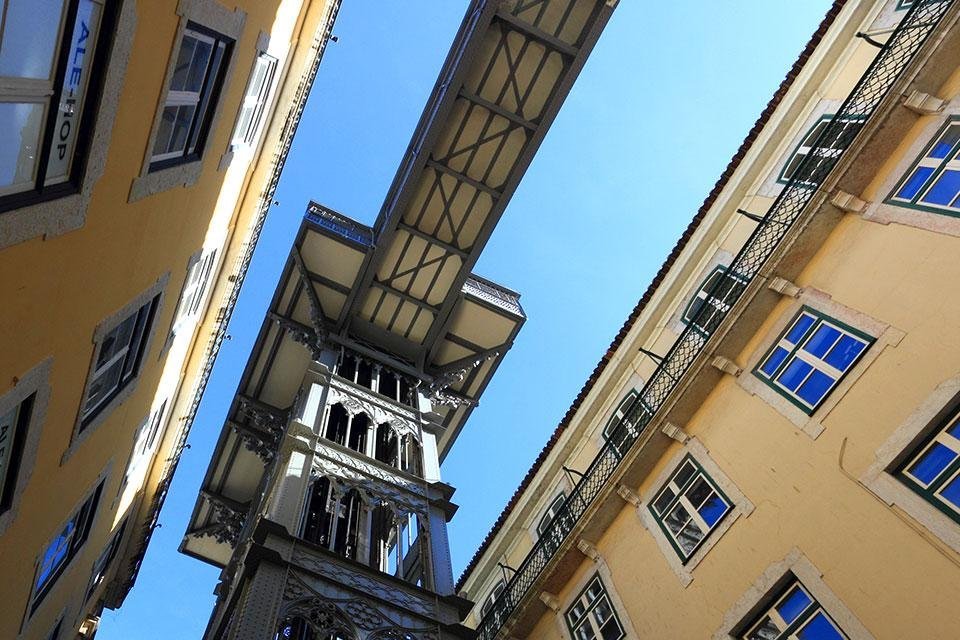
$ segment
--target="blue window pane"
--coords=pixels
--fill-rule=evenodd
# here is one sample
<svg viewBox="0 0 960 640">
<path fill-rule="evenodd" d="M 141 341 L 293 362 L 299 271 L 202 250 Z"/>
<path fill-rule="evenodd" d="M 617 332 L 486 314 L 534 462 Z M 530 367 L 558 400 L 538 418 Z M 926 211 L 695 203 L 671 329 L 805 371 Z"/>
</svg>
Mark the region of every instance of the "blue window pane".
<svg viewBox="0 0 960 640">
<path fill-rule="evenodd" d="M 838 330 L 832 327 L 825 325 L 820 325 L 804 346 L 804 349 L 813 355 L 819 358 L 823 358 L 827 351 L 836 341 L 840 334 Z"/>
<path fill-rule="evenodd" d="M 937 442 L 935 442 L 908 470 L 910 474 L 925 484 L 929 484 L 955 459 L 957 454 L 947 447 Z"/>
<path fill-rule="evenodd" d="M 718 495 L 714 494 L 698 509 L 699 513 L 709 527 L 713 527 L 722 517 L 726 512 L 728 508 L 726 504 Z"/>
<path fill-rule="evenodd" d="M 960 127 L 954 125 L 947 129 L 928 154 L 928 157 L 939 159 L 946 158 L 952 148 L 960 138 Z"/>
<path fill-rule="evenodd" d="M 818 612 L 807 624 L 803 629 L 799 631 L 798 636 L 801 640 L 843 640 L 843 637 L 830 622 L 822 612 Z"/>
<path fill-rule="evenodd" d="M 834 379 L 828 375 L 818 370 L 814 370 L 810 376 L 797 392 L 800 397 L 810 405 L 815 406 L 822 400 L 834 382 Z"/>
<path fill-rule="evenodd" d="M 776 608 L 786 624 L 790 624 L 810 605 L 811 600 L 804 591 L 798 587 L 794 587 L 793 589 Z"/>
<path fill-rule="evenodd" d="M 960 508 L 960 476 L 957 476 L 940 491 L 940 495 L 955 506 L 955 507 Z"/>
<path fill-rule="evenodd" d="M 904 199 L 911 200 L 916 196 L 934 170 L 932 167 L 917 167 L 909 179 L 903 184 L 896 197 Z"/>
<path fill-rule="evenodd" d="M 951 426 L 947 428 L 946 432 L 960 440 L 960 419 L 957 419 Z"/>
<path fill-rule="evenodd" d="M 950 204 L 960 192 L 960 171 L 948 170 L 942 173 L 936 180 L 932 186 L 921 200 L 923 202 L 945 206 Z"/>
<path fill-rule="evenodd" d="M 827 363 L 841 371 L 845 371 L 861 353 L 865 347 L 864 343 L 850 336 L 844 335 L 837 344 L 830 352 L 825 359 Z"/>
<path fill-rule="evenodd" d="M 812 369 L 811 365 L 799 359 L 794 359 L 778 377 L 778 381 L 785 387 L 794 392 L 800 384 Z"/>
<path fill-rule="evenodd" d="M 798 344 L 802 338 L 813 324 L 814 322 L 814 318 L 804 313 L 795 323 L 786 336 L 787 341 L 793 344 Z"/>
<path fill-rule="evenodd" d="M 761 368 L 761 371 L 771 377 L 774 373 L 788 355 L 788 351 L 778 346 L 770 355 L 764 364 Z"/>
</svg>

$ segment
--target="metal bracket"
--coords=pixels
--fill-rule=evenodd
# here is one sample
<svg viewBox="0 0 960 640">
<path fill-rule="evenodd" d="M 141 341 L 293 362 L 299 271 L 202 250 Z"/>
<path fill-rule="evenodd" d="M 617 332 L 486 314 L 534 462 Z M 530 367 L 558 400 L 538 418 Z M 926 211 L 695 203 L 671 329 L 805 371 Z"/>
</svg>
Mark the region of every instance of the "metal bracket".
<svg viewBox="0 0 960 640">
<path fill-rule="evenodd" d="M 712 359 L 710 363 L 713 367 L 724 373 L 737 377 L 742 373 L 742 368 L 738 366 L 735 362 L 723 356 L 715 355 Z"/>
<path fill-rule="evenodd" d="M 633 490 L 622 484 L 617 485 L 617 492 L 618 496 L 628 503 L 639 508 L 641 504 L 641 499 Z"/>
<path fill-rule="evenodd" d="M 921 115 L 927 115 L 937 113 L 942 111 L 944 107 L 945 101 L 937 97 L 918 90 L 913 90 L 905 99 L 903 103 L 904 107 Z"/>
<path fill-rule="evenodd" d="M 788 280 L 778 276 L 774 276 L 766 286 L 771 290 L 786 296 L 796 298 L 801 294 L 802 289 Z"/>
<path fill-rule="evenodd" d="M 690 440 L 690 436 L 685 432 L 683 428 L 676 425 L 670 422 L 665 422 L 661 428 L 661 432 L 682 444 L 686 444 Z"/>
</svg>

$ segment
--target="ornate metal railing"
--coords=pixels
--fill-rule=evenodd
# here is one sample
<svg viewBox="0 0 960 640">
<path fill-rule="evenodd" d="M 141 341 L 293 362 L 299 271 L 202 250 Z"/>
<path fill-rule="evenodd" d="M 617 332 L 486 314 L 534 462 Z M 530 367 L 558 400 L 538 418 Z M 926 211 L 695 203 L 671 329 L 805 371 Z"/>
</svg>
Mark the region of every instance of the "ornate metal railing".
<svg viewBox="0 0 960 640">
<path fill-rule="evenodd" d="M 469 276 L 465 281 L 462 290 L 466 293 L 473 295 L 518 315 L 524 316 L 523 310 L 519 303 L 519 295 L 475 276 Z"/>
<path fill-rule="evenodd" d="M 746 283 L 753 280 L 845 153 L 837 154 L 834 150 L 847 149 L 860 129 L 843 126 L 851 116 L 870 117 L 951 5 L 954 0 L 917 0 L 854 88 L 794 175 L 804 179 L 792 179 L 784 188 L 731 264 L 730 270 Z M 546 532 L 542 534 L 478 626 L 479 639 L 493 640 L 539 577 L 559 546 L 558 541 L 565 540 L 617 469 L 624 453 L 636 443 L 656 412 L 660 409 L 704 349 L 705 345 L 727 314 L 706 303 L 678 338 L 644 387 L 629 414 L 627 434 L 621 443 L 608 442 L 591 463 Z M 721 277 L 708 295 L 715 297 L 725 296 L 731 308 L 747 287 L 740 287 L 732 294 L 720 289 L 726 285 Z"/>
<path fill-rule="evenodd" d="M 346 238 L 365 246 L 370 246 L 373 241 L 373 233 L 372 229 L 356 221 L 315 203 L 311 202 L 304 217 L 316 224 Z"/>
</svg>

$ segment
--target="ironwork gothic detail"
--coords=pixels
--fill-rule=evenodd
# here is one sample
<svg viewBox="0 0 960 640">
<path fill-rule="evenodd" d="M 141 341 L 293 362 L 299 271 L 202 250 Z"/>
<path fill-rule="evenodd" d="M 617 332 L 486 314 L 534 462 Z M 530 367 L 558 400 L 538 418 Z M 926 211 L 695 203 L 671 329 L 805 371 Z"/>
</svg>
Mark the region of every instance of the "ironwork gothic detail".
<svg viewBox="0 0 960 640">
<path fill-rule="evenodd" d="M 217 524 L 213 527 L 201 533 L 200 535 L 213 537 L 218 543 L 225 544 L 235 547 L 245 524 L 247 514 L 218 500 L 209 499 L 212 515 Z"/>
</svg>

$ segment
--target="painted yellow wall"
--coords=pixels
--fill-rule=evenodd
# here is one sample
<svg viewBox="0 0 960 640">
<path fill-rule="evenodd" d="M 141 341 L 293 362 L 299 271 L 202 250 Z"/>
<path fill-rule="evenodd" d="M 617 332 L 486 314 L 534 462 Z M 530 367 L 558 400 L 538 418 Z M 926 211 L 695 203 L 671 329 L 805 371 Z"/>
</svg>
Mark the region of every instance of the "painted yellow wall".
<svg viewBox="0 0 960 640">
<path fill-rule="evenodd" d="M 285 114 L 310 55 L 316 30 L 326 18 L 331 3 L 323 0 L 233 0 L 224 5 L 247 13 L 242 35 L 233 50 L 233 69 L 222 96 L 219 117 L 204 149 L 202 174 L 194 186 L 173 188 L 131 203 L 127 201 L 133 179 L 139 175 L 180 20 L 176 0 L 136 2 L 136 30 L 121 93 L 104 174 L 96 184 L 83 227 L 51 239 L 36 238 L 0 251 L 0 299 L 6 300 L 0 322 L 0 396 L 13 386 L 16 378 L 52 355 L 51 397 L 44 421 L 37 458 L 15 519 L 0 538 L 0 575 L 4 575 L 0 612 L 0 638 L 46 638 L 62 612 L 67 611 L 64 629 L 74 627 L 92 610 L 105 587 L 88 604 L 81 603 L 93 565 L 110 538 L 113 529 L 128 513 L 142 521 L 127 524 L 137 535 L 183 417 L 187 411 L 221 299 L 233 284 L 226 280 L 243 248 L 259 197 L 272 168 L 271 161 Z M 168 271 L 169 275 L 149 352 L 145 354 L 133 394 L 109 415 L 64 462 L 61 458 L 68 447 L 91 364 L 94 328 L 149 287 Z M 254 58 L 259 31 L 271 33 L 270 53 L 280 59 L 276 121 L 269 112 L 261 151 L 236 158 L 226 170 L 217 170 L 221 155 L 226 152 Z M 91 536 L 21 631 L 39 554 L 73 513 L 106 466 L 110 466 Z M 188 258 L 201 248 L 218 248 L 217 277 L 209 284 L 211 304 L 195 331 L 190 327 L 161 355 L 186 273 Z M 169 397 L 167 431 L 152 465 L 141 470 L 148 479 L 142 491 L 137 481 L 115 501 L 139 424 L 165 397 Z M 111 568 L 125 577 L 131 549 L 123 549 Z"/>
</svg>

